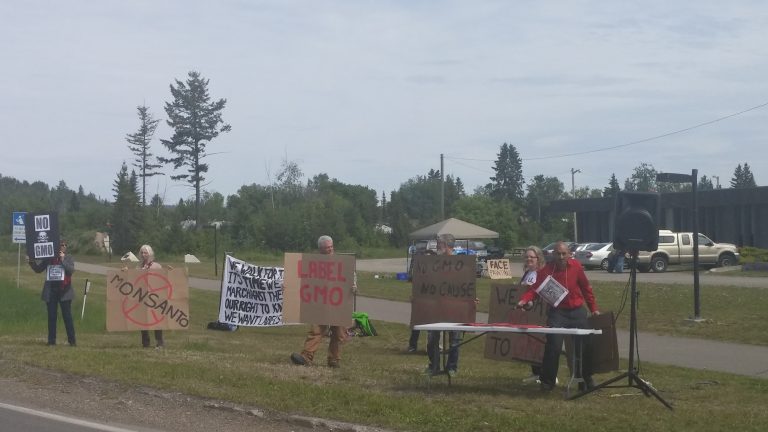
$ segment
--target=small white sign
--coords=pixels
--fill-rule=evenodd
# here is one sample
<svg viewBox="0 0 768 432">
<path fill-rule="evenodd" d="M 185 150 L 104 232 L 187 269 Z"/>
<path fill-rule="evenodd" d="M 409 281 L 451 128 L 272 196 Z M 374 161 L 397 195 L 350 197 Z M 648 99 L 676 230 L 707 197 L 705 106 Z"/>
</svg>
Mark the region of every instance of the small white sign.
<svg viewBox="0 0 768 432">
<path fill-rule="evenodd" d="M 65 268 L 61 265 L 49 265 L 47 268 L 47 281 L 63 281 L 65 278 Z"/>
<path fill-rule="evenodd" d="M 553 307 L 557 307 L 568 294 L 568 290 L 551 276 L 548 276 L 536 290 L 540 297 Z"/>
</svg>

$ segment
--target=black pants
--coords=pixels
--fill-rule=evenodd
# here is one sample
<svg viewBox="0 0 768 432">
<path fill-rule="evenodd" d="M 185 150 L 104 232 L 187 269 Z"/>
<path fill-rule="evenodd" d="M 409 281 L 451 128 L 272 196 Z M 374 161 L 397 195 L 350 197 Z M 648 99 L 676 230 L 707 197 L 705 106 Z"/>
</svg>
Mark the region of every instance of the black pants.
<svg viewBox="0 0 768 432">
<path fill-rule="evenodd" d="M 71 300 L 63 301 L 59 300 L 61 293 L 57 290 L 52 289 L 50 295 L 50 299 L 47 303 L 48 325 L 48 345 L 56 345 L 57 331 L 58 308 L 60 306 L 69 344 L 74 345 L 76 344 L 76 340 L 72 314 L 71 311 Z"/>
<path fill-rule="evenodd" d="M 145 330 L 141 330 L 141 336 L 142 346 L 146 348 L 150 347 L 150 338 L 149 331 Z M 164 347 L 163 331 L 161 330 L 155 330 L 154 333 L 157 347 Z"/>
<path fill-rule="evenodd" d="M 541 379 L 542 383 L 554 385 L 558 372 L 560 355 L 562 350 L 564 335 L 547 334 L 546 338 L 542 369 Z M 547 318 L 547 326 L 557 328 L 589 328 L 587 317 L 587 311 L 583 306 L 575 309 L 565 309 L 549 308 Z M 589 345 L 589 337 L 582 337 L 583 344 L 574 343 L 575 354 L 578 358 L 582 358 L 582 376 L 585 378 L 592 376 L 592 365 L 591 352 Z M 578 350 L 583 349 L 583 354 Z"/>
</svg>

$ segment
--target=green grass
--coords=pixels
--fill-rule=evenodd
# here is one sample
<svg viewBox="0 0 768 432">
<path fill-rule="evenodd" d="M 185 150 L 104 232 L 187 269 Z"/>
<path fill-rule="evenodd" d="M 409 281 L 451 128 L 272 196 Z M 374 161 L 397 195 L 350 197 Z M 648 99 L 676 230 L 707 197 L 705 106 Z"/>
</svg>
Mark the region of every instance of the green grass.
<svg viewBox="0 0 768 432">
<path fill-rule="evenodd" d="M 305 325 L 274 328 L 243 328 L 235 332 L 208 331 L 204 325 L 217 317 L 218 293 L 191 290 L 191 325 L 188 331 L 166 332 L 166 350 L 142 350 L 137 332 L 109 333 L 105 331 L 104 276 L 76 273 L 73 284 L 79 290 L 74 305 L 79 347 L 45 347 L 45 308 L 39 297 L 41 278 L 24 267 L 20 289 L 16 288 L 14 267 L 0 266 L 0 358 L 13 366 L 0 372 L 0 378 L 25 365 L 41 367 L 226 400 L 284 412 L 316 416 L 383 427 L 395 430 L 430 431 L 594 430 L 715 431 L 725 430 L 762 431 L 768 426 L 768 380 L 642 363 L 642 374 L 676 407 L 673 413 L 635 389 L 606 389 L 572 402 L 563 400 L 561 393 L 541 394 L 536 387 L 520 383 L 530 370 L 525 364 L 485 360 L 482 339 L 461 347 L 460 374 L 449 387 L 444 377 L 429 380 L 420 373 L 426 364 L 425 355 L 408 355 L 403 352 L 409 332 L 406 326 L 375 321 L 379 337 L 355 338 L 344 346 L 341 370 L 324 367 L 325 346 L 318 352 L 319 366 L 299 368 L 290 364 L 287 356 L 301 347 L 306 329 Z M 647 321 L 682 322 L 686 291 L 673 288 L 642 288 L 640 293 L 641 330 L 647 329 Z M 738 315 L 758 301 L 750 292 L 725 288 L 718 307 L 740 327 Z M 391 291 L 397 296 L 409 295 L 409 284 L 361 274 L 360 288 L 366 292 Z M 595 285 L 604 310 L 619 301 L 621 286 Z M 83 283 L 86 277 L 95 282 L 87 301 L 85 320 L 80 321 Z M 765 333 L 765 322 L 754 320 L 758 333 Z M 703 298 L 713 302 L 719 298 L 710 292 Z M 487 294 L 487 281 L 482 281 L 480 292 Z M 561 367 L 560 380 L 566 380 L 567 370 Z M 614 375 L 599 375 L 598 381 Z M 712 330 L 713 325 L 698 327 Z"/>
<path fill-rule="evenodd" d="M 676 336 L 693 337 L 762 345 L 768 345 L 768 334 L 765 330 L 765 306 L 768 301 L 768 289 L 748 288 L 729 286 L 705 286 L 700 289 L 700 298 L 703 322 L 696 323 L 687 319 L 693 315 L 693 288 L 678 284 L 638 284 L 638 330 Z M 395 280 L 390 274 L 375 278 L 373 274 L 361 273 L 358 277 L 358 284 L 363 295 L 378 298 L 408 302 L 411 295 L 411 286 L 409 282 Z M 627 291 L 626 284 L 612 282 L 594 281 L 592 283 L 598 305 L 603 312 L 620 310 Z M 477 311 L 487 312 L 491 279 L 478 279 L 477 284 L 478 296 L 481 300 Z M 629 303 L 628 299 L 624 310 L 616 324 L 620 328 L 628 328 Z"/>
</svg>

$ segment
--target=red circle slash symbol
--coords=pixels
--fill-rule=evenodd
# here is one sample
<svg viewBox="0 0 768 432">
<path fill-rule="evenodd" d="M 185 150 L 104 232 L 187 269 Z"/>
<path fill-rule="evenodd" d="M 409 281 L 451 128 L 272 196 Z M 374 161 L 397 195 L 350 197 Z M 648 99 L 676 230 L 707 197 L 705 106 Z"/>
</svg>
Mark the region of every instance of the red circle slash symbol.
<svg viewBox="0 0 768 432">
<path fill-rule="evenodd" d="M 150 272 L 146 272 L 137 277 L 133 284 L 133 290 L 131 294 L 123 299 L 122 306 L 122 311 L 125 318 L 137 325 L 144 327 L 150 327 L 163 321 L 166 317 L 162 313 L 158 314 L 157 310 L 151 307 L 152 304 L 157 305 L 161 304 L 166 300 L 170 302 L 173 298 L 173 288 L 171 283 L 164 275 Z M 149 314 L 141 313 L 142 309 L 138 307 L 143 303 L 151 310 Z"/>
</svg>

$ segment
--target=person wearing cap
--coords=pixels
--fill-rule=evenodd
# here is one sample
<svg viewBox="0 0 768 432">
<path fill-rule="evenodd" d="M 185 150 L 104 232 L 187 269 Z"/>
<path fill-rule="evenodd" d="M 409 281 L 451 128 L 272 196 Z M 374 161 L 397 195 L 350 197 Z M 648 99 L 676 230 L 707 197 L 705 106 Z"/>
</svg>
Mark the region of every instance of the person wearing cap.
<svg viewBox="0 0 768 432">
<path fill-rule="evenodd" d="M 71 304 L 74 297 L 74 291 L 72 287 L 72 275 L 76 269 L 73 258 L 67 254 L 67 244 L 66 240 L 61 240 L 58 255 L 53 257 L 40 260 L 31 260 L 27 258 L 30 267 L 37 273 L 46 272 L 46 280 L 43 285 L 41 299 L 47 304 L 48 328 L 47 345 L 56 346 L 58 310 L 60 307 L 67 335 L 67 339 L 70 346 L 76 346 L 76 339 L 71 308 Z"/>
</svg>

